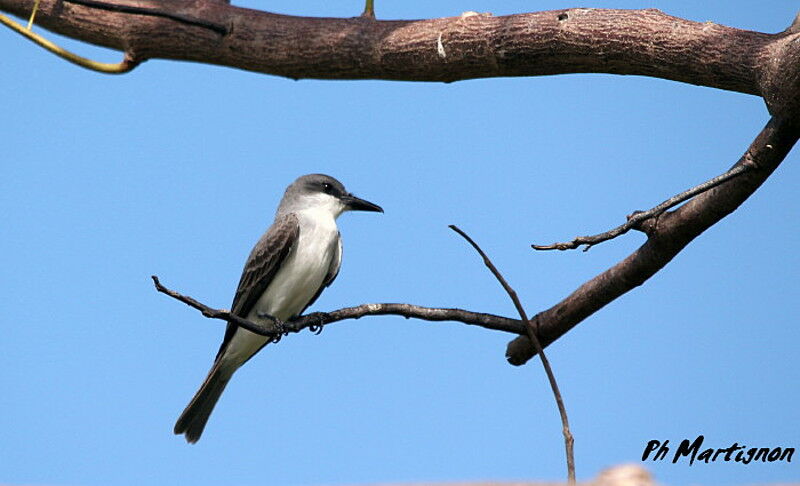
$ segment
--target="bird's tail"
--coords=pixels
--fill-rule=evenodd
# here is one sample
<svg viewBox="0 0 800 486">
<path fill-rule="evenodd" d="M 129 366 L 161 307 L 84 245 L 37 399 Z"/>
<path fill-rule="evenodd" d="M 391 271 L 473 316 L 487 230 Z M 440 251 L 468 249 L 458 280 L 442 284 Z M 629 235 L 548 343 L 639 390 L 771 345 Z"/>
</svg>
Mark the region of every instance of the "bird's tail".
<svg viewBox="0 0 800 486">
<path fill-rule="evenodd" d="M 198 441 L 215 406 L 236 368 L 235 366 L 225 365 L 223 359 L 217 359 L 200 388 L 192 399 L 176 422 L 174 429 L 174 434 L 184 434 L 187 442 L 194 443 Z"/>
</svg>

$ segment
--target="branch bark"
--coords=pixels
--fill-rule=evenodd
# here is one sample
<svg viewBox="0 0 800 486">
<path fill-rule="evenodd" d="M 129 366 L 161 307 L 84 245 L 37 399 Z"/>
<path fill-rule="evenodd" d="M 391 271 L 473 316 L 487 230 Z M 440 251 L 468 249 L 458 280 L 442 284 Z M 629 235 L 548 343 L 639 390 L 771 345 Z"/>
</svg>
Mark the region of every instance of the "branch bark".
<svg viewBox="0 0 800 486">
<path fill-rule="evenodd" d="M 576 291 L 554 306 L 536 315 L 532 320 L 536 324 L 540 340 L 551 342 L 563 335 L 584 319 L 628 291 L 642 284 L 675 257 L 683 248 L 704 231 L 738 208 L 769 176 L 780 164 L 800 137 L 800 117 L 786 118 L 772 118 L 755 139 L 734 167 L 749 164 L 754 168 L 696 197 L 677 209 L 663 214 L 645 222 L 648 239 L 645 244 L 619 263 L 580 286 Z M 534 347 L 527 336 L 520 336 L 508 344 L 506 356 L 511 364 L 521 365 L 535 355 Z"/>
<path fill-rule="evenodd" d="M 584 252 L 588 251 L 591 247 L 622 235 L 633 229 L 640 229 L 647 232 L 647 226 L 642 224 L 646 221 L 659 216 L 669 209 L 729 180 L 755 167 L 751 162 L 740 165 L 736 165 L 724 173 L 672 197 L 658 205 L 646 211 L 636 211 L 627 217 L 627 222 L 607 232 L 590 236 L 580 236 L 568 242 L 559 242 L 549 245 L 531 245 L 533 249 L 542 251 L 547 250 L 565 250 L 576 249 L 584 245 Z"/>
<path fill-rule="evenodd" d="M 365 316 L 384 315 L 393 315 L 430 321 L 455 321 L 488 329 L 502 331 L 521 335 L 526 333 L 526 327 L 522 321 L 495 315 L 454 308 L 433 308 L 401 303 L 372 303 L 325 312 L 316 312 L 305 315 L 291 321 L 278 323 L 287 332 L 300 332 L 304 329 L 349 319 L 358 319 Z M 182 302 L 200 311 L 205 317 L 224 320 L 238 325 L 257 334 L 275 338 L 279 336 L 278 327 L 271 325 L 266 326 L 244 319 L 225 310 L 211 308 L 192 298 L 163 286 L 156 275 L 152 277 L 156 290 Z"/>
<path fill-rule="evenodd" d="M 787 103 L 797 105 L 787 94 L 797 90 L 798 33 L 790 29 L 778 34 L 754 33 L 708 22 L 700 23 L 669 16 L 657 10 L 620 10 L 579 8 L 496 17 L 486 14 L 424 20 L 377 21 L 365 16 L 343 19 L 286 16 L 237 7 L 213 0 L 41 0 L 36 23 L 52 31 L 95 44 L 124 51 L 136 61 L 159 58 L 216 64 L 292 78 L 345 79 L 376 79 L 450 82 L 464 79 L 509 76 L 528 76 L 591 72 L 648 76 L 763 96 L 774 115 Z M 30 14 L 34 0 L 0 0 L 0 10 L 24 17 Z M 131 13 L 131 8 L 144 9 L 142 14 Z"/>
</svg>

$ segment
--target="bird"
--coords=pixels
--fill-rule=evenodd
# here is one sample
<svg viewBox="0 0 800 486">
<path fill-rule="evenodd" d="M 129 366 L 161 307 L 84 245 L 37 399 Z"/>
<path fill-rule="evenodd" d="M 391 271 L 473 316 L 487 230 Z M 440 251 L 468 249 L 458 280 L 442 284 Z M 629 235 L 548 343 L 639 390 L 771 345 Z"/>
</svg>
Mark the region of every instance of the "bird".
<svg viewBox="0 0 800 486">
<path fill-rule="evenodd" d="M 231 313 L 257 323 L 273 323 L 271 316 L 285 322 L 302 314 L 337 277 L 342 262 L 342 243 L 335 219 L 345 211 L 359 211 L 384 212 L 380 206 L 349 193 L 338 179 L 322 174 L 302 175 L 288 186 L 277 209 L 274 221 L 254 246 L 246 261 L 231 307 Z M 256 334 L 229 322 L 223 340 L 208 375 L 175 424 L 174 434 L 183 434 L 188 443 L 196 443 L 200 438 L 212 411 L 235 371 L 270 342 L 270 338 Z"/>
</svg>

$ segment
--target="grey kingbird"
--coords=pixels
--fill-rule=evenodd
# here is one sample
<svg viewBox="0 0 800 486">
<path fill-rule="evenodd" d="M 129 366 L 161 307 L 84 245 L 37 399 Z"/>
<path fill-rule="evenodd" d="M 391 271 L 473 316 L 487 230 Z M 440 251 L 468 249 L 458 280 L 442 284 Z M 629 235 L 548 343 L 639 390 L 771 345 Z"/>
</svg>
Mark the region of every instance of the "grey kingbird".
<svg viewBox="0 0 800 486">
<path fill-rule="evenodd" d="M 382 207 L 349 194 L 339 181 L 327 175 L 313 174 L 300 177 L 287 188 L 277 210 L 274 222 L 254 246 L 245 264 L 230 310 L 238 316 L 257 323 L 271 323 L 269 316 L 285 321 L 298 316 L 319 297 L 322 291 L 334 281 L 341 265 L 342 245 L 335 219 L 344 211 L 353 210 L 383 212 Z M 195 443 L 200 437 L 214 407 L 235 371 L 267 344 L 270 339 L 229 323 L 214 362 L 205 380 L 175 424 L 174 434 L 184 434 L 188 443 Z"/>
</svg>

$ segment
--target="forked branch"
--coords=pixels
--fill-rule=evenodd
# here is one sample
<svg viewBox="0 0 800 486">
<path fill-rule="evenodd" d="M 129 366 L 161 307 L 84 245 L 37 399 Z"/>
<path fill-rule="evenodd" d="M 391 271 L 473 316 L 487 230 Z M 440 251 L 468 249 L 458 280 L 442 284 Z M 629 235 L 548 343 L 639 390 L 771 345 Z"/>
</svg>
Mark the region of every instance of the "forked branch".
<svg viewBox="0 0 800 486">
<path fill-rule="evenodd" d="M 585 252 L 595 245 L 622 235 L 633 229 L 641 229 L 645 232 L 649 231 L 641 225 L 647 220 L 658 217 L 666 211 L 694 197 L 754 168 L 752 161 L 746 161 L 740 165 L 736 165 L 724 173 L 672 197 L 658 205 L 646 211 L 637 211 L 627 217 L 626 223 L 606 232 L 597 235 L 577 237 L 570 242 L 556 243 L 549 245 L 531 245 L 534 250 L 562 250 L 575 249 L 585 244 L 583 251 Z"/>
<path fill-rule="evenodd" d="M 682 249 L 703 232 L 739 207 L 769 176 L 781 163 L 797 141 L 800 134 L 800 116 L 773 117 L 761 131 L 733 168 L 750 166 L 751 168 L 696 196 L 677 209 L 661 214 L 647 231 L 648 239 L 642 246 L 622 261 L 585 283 L 559 303 L 535 316 L 533 320 L 539 323 L 537 336 L 545 342 L 556 340 L 586 318 L 620 296 L 643 283 L 675 257 Z M 523 364 L 536 354 L 536 349 L 528 336 L 521 336 L 509 343 L 506 354 L 510 363 L 517 365 Z"/>
</svg>

